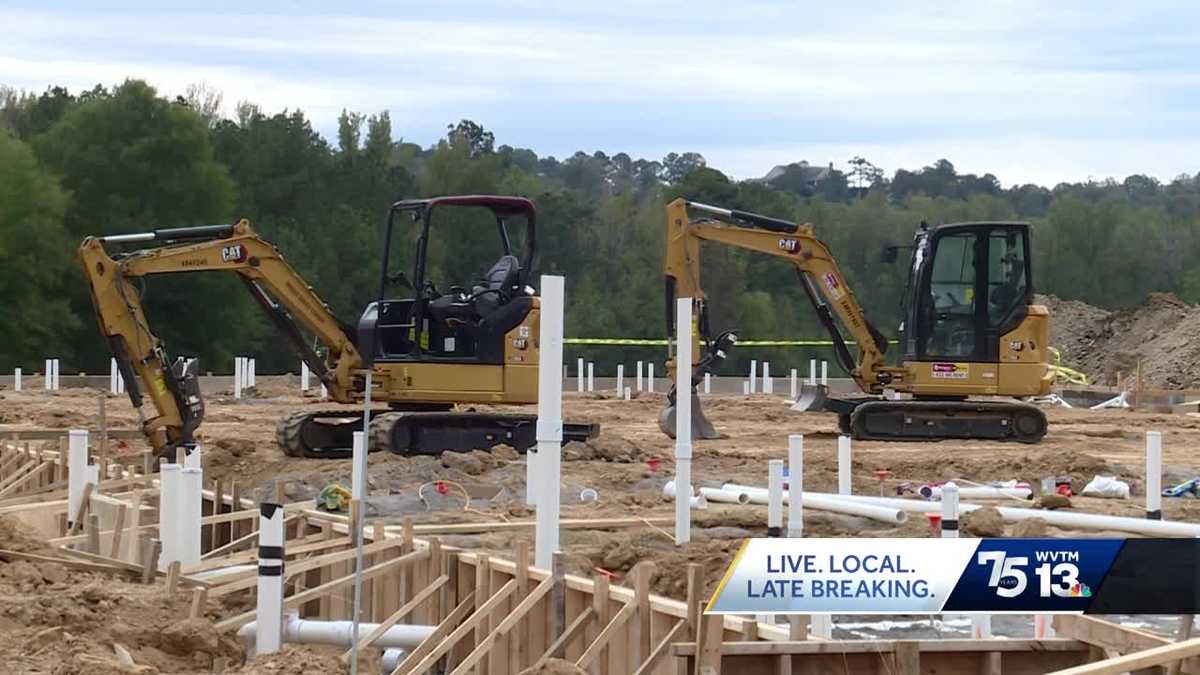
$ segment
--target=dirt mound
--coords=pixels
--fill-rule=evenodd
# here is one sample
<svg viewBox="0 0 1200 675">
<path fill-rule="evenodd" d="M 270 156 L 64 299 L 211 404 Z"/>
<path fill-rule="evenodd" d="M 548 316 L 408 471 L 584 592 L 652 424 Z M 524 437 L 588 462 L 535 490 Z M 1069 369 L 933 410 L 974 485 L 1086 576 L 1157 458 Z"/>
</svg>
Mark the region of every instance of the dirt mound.
<svg viewBox="0 0 1200 675">
<path fill-rule="evenodd" d="M 1037 296 L 1036 301 L 1050 308 L 1051 344 L 1060 350 L 1063 364 L 1085 372 L 1094 382 L 1115 384 L 1118 373 L 1127 377 L 1135 372 L 1140 360 L 1144 381 L 1148 387 L 1171 389 L 1200 388 L 1200 344 L 1193 338 L 1200 330 L 1200 307 L 1186 303 L 1171 293 L 1150 293 L 1144 304 L 1136 308 L 1111 312 L 1076 301 L 1062 300 L 1053 296 Z"/>
<path fill-rule="evenodd" d="M 6 516 L 0 516 L 0 549 L 22 552 L 39 552 L 47 548 L 43 542 L 30 530 L 14 518 Z"/>
<path fill-rule="evenodd" d="M 333 647 L 285 645 L 278 653 L 264 655 L 260 655 L 237 670 L 233 671 L 233 675 L 308 675 L 313 672 L 323 675 L 337 675 L 350 672 L 349 666 L 342 663 L 340 658 L 341 651 Z M 371 673 L 378 672 L 378 668 L 371 664 L 377 664 L 376 653 L 372 650 L 360 655 L 359 664 L 361 672 Z"/>
<path fill-rule="evenodd" d="M 586 671 L 569 661 L 551 658 L 547 660 L 539 665 L 522 671 L 520 675 L 586 675 Z"/>
</svg>

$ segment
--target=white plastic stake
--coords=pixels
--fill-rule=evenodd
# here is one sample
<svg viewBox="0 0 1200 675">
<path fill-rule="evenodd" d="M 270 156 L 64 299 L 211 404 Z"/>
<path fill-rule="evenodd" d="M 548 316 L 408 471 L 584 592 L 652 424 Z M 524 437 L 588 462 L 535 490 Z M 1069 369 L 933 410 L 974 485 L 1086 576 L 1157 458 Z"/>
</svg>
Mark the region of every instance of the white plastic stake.
<svg viewBox="0 0 1200 675">
<path fill-rule="evenodd" d="M 595 392 L 594 383 L 594 362 L 587 362 L 587 392 Z"/>
<path fill-rule="evenodd" d="M 284 510 L 281 505 L 265 502 L 260 504 L 258 578 L 257 583 L 257 600 L 255 650 L 258 655 L 278 652 L 281 645 L 283 609 L 283 584 Z"/>
<path fill-rule="evenodd" d="M 1146 431 L 1146 475 L 1145 479 L 1146 501 L 1146 519 L 1161 520 L 1162 476 L 1162 442 L 1161 431 Z"/>
<path fill-rule="evenodd" d="M 817 359 L 810 359 L 810 367 L 809 371 L 808 384 L 813 385 L 817 384 Z"/>
<path fill-rule="evenodd" d="M 118 366 L 115 358 L 110 358 L 110 394 L 119 394 L 117 381 L 118 375 Z"/>
<path fill-rule="evenodd" d="M 559 549 L 559 523 L 562 435 L 562 384 L 559 366 L 563 358 L 563 333 L 564 277 L 544 274 L 541 278 L 540 357 L 543 366 L 539 368 L 538 418 L 536 432 L 538 457 L 536 465 L 540 488 L 536 498 L 535 564 L 542 569 L 551 569 L 553 553 Z"/>
<path fill-rule="evenodd" d="M 18 392 L 22 390 L 22 369 L 18 367 L 14 369 L 14 391 Z"/>
<path fill-rule="evenodd" d="M 44 372 L 44 386 L 45 390 L 53 390 L 53 368 L 51 359 L 45 359 Z"/>
<path fill-rule="evenodd" d="M 365 499 L 367 495 L 367 452 L 364 431 L 354 431 L 352 445 L 352 499 L 357 500 Z"/>
<path fill-rule="evenodd" d="M 789 444 L 788 467 L 788 492 L 789 496 L 788 505 L 788 537 L 798 538 L 803 536 L 803 435 L 793 434 L 788 437 Z"/>
<path fill-rule="evenodd" d="M 302 361 L 301 364 L 301 392 L 307 392 L 310 386 L 310 370 L 306 362 Z"/>
<path fill-rule="evenodd" d="M 770 375 L 770 369 L 769 362 L 763 362 L 762 379 L 762 393 L 767 394 L 773 394 L 773 381 Z"/>
<path fill-rule="evenodd" d="M 774 459 L 768 461 L 768 500 L 767 533 L 769 537 L 782 537 L 783 511 L 783 472 L 784 464 L 783 460 Z"/>
<path fill-rule="evenodd" d="M 164 463 L 160 467 L 159 522 L 159 532 L 162 548 L 159 564 L 159 570 L 167 570 L 171 561 L 181 561 L 181 535 L 181 465 L 174 463 Z"/>
<path fill-rule="evenodd" d="M 179 484 L 180 496 L 178 503 L 178 521 L 176 525 L 178 532 L 178 554 L 181 565 L 185 566 L 199 563 L 201 559 L 201 523 L 202 469 L 186 467 L 180 470 Z"/>
<path fill-rule="evenodd" d="M 757 392 L 757 360 L 750 360 L 749 385 L 749 393 L 753 394 Z"/>
<path fill-rule="evenodd" d="M 676 461 L 675 540 L 677 546 L 689 543 L 691 532 L 690 501 L 693 493 L 691 479 L 692 443 L 691 412 L 692 348 L 692 298 L 677 298 L 676 313 L 677 334 L 676 339 L 676 430 L 675 457 Z"/>
<path fill-rule="evenodd" d="M 647 363 L 648 370 L 647 379 L 647 390 L 650 394 L 654 392 L 654 362 Z"/>
<path fill-rule="evenodd" d="M 828 361 L 821 361 L 821 379 L 820 383 L 824 386 L 828 386 Z"/>
<path fill-rule="evenodd" d="M 791 369 L 790 374 L 790 398 L 794 400 L 797 396 L 798 392 L 798 373 L 796 369 Z"/>
<path fill-rule="evenodd" d="M 256 387 L 256 360 L 255 358 L 248 359 L 249 364 L 248 373 L 248 387 Z"/>
<path fill-rule="evenodd" d="M 122 373 L 118 368 L 117 375 L 117 393 L 122 394 L 126 392 L 125 380 Z"/>
<path fill-rule="evenodd" d="M 243 357 L 239 356 L 235 356 L 234 383 L 234 398 L 239 400 L 242 396 L 243 374 Z"/>
<path fill-rule="evenodd" d="M 750 393 L 750 381 L 743 381 L 742 386 L 742 392 L 744 396 L 748 396 Z"/>
<path fill-rule="evenodd" d="M 626 401 L 630 401 L 632 397 L 631 395 L 632 393 L 631 387 L 626 386 L 624 389 L 624 398 Z"/>
<path fill-rule="evenodd" d="M 703 390 L 705 394 L 711 394 L 711 373 L 705 373 L 703 386 Z"/>
<path fill-rule="evenodd" d="M 959 497 L 957 485 L 952 482 L 947 482 L 942 487 L 942 499 L 941 538 L 959 538 Z"/>
<path fill-rule="evenodd" d="M 584 390 L 584 358 L 577 358 L 577 371 L 576 375 L 577 385 L 577 392 L 582 393 Z"/>
<path fill-rule="evenodd" d="M 638 392 L 644 391 L 643 374 L 643 361 L 637 361 L 636 383 L 636 387 Z"/>
<path fill-rule="evenodd" d="M 82 494 L 87 481 L 88 454 L 88 432 L 84 430 L 72 429 L 68 433 L 68 520 L 73 519 L 79 510 Z"/>
<path fill-rule="evenodd" d="M 852 490 L 851 441 L 850 437 L 846 435 L 839 435 L 838 440 L 838 476 L 839 494 L 844 495 L 848 495 L 852 494 Z"/>
<path fill-rule="evenodd" d="M 618 395 L 621 395 L 625 388 L 624 385 L 624 368 L 623 364 L 617 364 L 616 389 Z"/>
</svg>

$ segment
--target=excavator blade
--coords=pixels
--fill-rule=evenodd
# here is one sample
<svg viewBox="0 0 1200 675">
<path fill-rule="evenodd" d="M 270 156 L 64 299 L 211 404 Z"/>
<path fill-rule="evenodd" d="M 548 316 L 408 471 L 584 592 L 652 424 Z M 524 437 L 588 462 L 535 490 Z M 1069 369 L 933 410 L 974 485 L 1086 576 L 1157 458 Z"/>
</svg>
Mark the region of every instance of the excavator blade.
<svg viewBox="0 0 1200 675">
<path fill-rule="evenodd" d="M 713 426 L 704 414 L 699 396 L 693 392 L 691 400 L 691 420 L 692 436 L 694 440 L 705 440 L 718 439 L 723 437 Z M 659 413 L 659 427 L 669 438 L 675 438 L 676 432 L 676 405 L 669 404 Z"/>
<path fill-rule="evenodd" d="M 825 404 L 828 398 L 828 387 L 825 385 L 801 383 L 796 399 L 791 403 L 791 410 L 796 411 L 821 411 L 825 410 Z"/>
</svg>

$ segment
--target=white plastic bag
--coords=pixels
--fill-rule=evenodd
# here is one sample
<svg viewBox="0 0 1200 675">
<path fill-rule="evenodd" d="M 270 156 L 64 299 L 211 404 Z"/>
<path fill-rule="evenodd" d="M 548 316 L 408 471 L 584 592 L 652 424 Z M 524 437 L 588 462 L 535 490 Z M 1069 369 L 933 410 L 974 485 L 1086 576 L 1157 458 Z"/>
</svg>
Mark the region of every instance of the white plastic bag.
<svg viewBox="0 0 1200 675">
<path fill-rule="evenodd" d="M 1081 494 L 1085 496 L 1092 496 L 1106 498 L 1128 499 L 1130 496 L 1130 486 L 1125 482 L 1118 480 L 1112 476 L 1102 476 L 1096 475 L 1083 489 Z"/>
</svg>

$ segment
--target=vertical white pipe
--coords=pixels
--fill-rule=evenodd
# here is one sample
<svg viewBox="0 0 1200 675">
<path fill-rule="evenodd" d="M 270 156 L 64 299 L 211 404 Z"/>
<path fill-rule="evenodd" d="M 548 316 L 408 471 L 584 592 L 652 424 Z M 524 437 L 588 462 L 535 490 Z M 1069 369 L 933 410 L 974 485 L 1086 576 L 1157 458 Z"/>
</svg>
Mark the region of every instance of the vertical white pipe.
<svg viewBox="0 0 1200 675">
<path fill-rule="evenodd" d="M 823 614 L 815 614 L 811 615 L 810 624 L 810 634 L 821 639 L 832 640 L 832 630 L 833 626 L 831 614 L 825 613 Z"/>
<path fill-rule="evenodd" d="M 588 362 L 587 367 L 587 392 L 595 392 L 594 381 L 594 362 Z"/>
<path fill-rule="evenodd" d="M 676 313 L 676 429 L 675 457 L 676 461 L 675 539 L 677 546 L 690 542 L 691 519 L 690 512 L 690 500 L 693 492 L 691 478 L 692 444 L 691 410 L 692 376 L 692 298 L 677 298 Z"/>
<path fill-rule="evenodd" d="M 249 387 L 256 387 L 256 358 L 249 358 L 249 370 L 248 368 L 249 375 Z"/>
<path fill-rule="evenodd" d="M 650 362 L 646 364 L 648 368 L 647 379 L 647 390 L 650 394 L 654 392 L 654 362 Z"/>
<path fill-rule="evenodd" d="M 363 431 L 353 431 L 352 457 L 352 499 L 357 500 L 365 499 L 367 494 L 367 450 L 365 440 L 365 435 Z"/>
<path fill-rule="evenodd" d="M 616 390 L 619 397 L 624 391 L 624 368 L 623 364 L 618 364 L 617 368 L 616 385 Z"/>
<path fill-rule="evenodd" d="M 784 464 L 783 460 L 774 459 L 768 461 L 768 501 L 767 532 L 769 537 L 778 537 L 782 535 L 783 508 L 783 472 Z"/>
<path fill-rule="evenodd" d="M 821 361 L 821 379 L 820 384 L 824 386 L 828 386 L 828 361 Z"/>
<path fill-rule="evenodd" d="M 234 381 L 234 399 L 240 399 L 242 395 L 243 373 L 243 364 L 242 357 L 238 356 L 235 356 Z"/>
<path fill-rule="evenodd" d="M 756 393 L 758 389 L 757 382 L 757 360 L 750 360 L 749 383 L 749 393 Z"/>
<path fill-rule="evenodd" d="M 125 393 L 126 389 L 125 383 L 123 375 L 118 368 L 117 375 L 117 393 L 121 394 Z"/>
<path fill-rule="evenodd" d="M 544 569 L 551 569 L 553 555 L 559 546 L 559 522 L 562 434 L 562 407 L 560 369 L 563 357 L 563 333 L 564 279 L 560 276 L 542 275 L 541 281 L 540 353 L 537 437 L 538 457 L 536 464 L 540 487 L 536 499 L 537 505 L 535 541 L 535 564 Z"/>
<path fill-rule="evenodd" d="M 624 398 L 626 401 L 630 401 L 632 397 L 631 398 L 632 391 L 631 387 L 626 386 L 624 389 Z"/>
<path fill-rule="evenodd" d="M 53 384 L 52 359 L 45 359 L 44 372 L 44 390 L 53 390 Z"/>
<path fill-rule="evenodd" d="M 743 392 L 742 390 L 743 395 L 748 396 L 750 393 L 750 385 L 749 381 L 743 381 L 742 386 Z"/>
<path fill-rule="evenodd" d="M 201 559 L 201 527 L 202 471 L 198 468 L 183 468 L 180 472 L 180 496 L 178 510 L 179 520 L 178 524 L 179 536 L 179 561 L 185 566 L 199 563 Z"/>
<path fill-rule="evenodd" d="M 796 369 L 791 369 L 790 374 L 790 399 L 796 399 L 798 392 L 798 373 Z"/>
<path fill-rule="evenodd" d="M 259 654 L 275 653 L 280 649 L 282 638 L 283 600 L 283 583 L 284 511 L 281 505 L 263 502 L 260 506 L 259 537 L 259 555 L 258 565 L 255 651 Z"/>
<path fill-rule="evenodd" d="M 190 468 L 199 470 L 202 469 L 202 449 L 199 444 L 195 444 L 186 450 L 183 468 Z"/>
<path fill-rule="evenodd" d="M 1161 431 L 1146 431 L 1146 475 L 1145 479 L 1146 503 L 1146 519 L 1161 520 L 1162 474 L 1161 462 L 1162 458 L 1162 442 Z"/>
<path fill-rule="evenodd" d="M 310 386 L 310 370 L 306 362 L 302 361 L 301 366 L 301 392 L 307 392 Z"/>
<path fill-rule="evenodd" d="M 326 385 L 322 384 L 321 387 L 321 398 L 323 399 L 327 399 L 328 397 L 328 391 Z"/>
<path fill-rule="evenodd" d="M 172 561 L 180 560 L 181 522 L 180 518 L 181 476 L 182 465 L 172 463 L 165 463 L 160 466 L 159 534 L 162 545 L 162 550 L 159 562 L 159 568 L 165 571 Z"/>
<path fill-rule="evenodd" d="M 636 383 L 637 391 L 644 391 L 643 374 L 643 361 L 637 361 Z"/>
<path fill-rule="evenodd" d="M 810 367 L 809 371 L 808 384 L 813 385 L 817 384 L 817 359 L 810 359 Z"/>
<path fill-rule="evenodd" d="M 57 358 L 53 360 L 54 382 L 54 389 L 59 391 L 60 387 L 60 362 Z"/>
<path fill-rule="evenodd" d="M 851 451 L 851 440 L 849 435 L 839 435 L 838 442 L 838 476 L 839 494 L 844 495 L 848 495 L 852 494 L 852 474 Z"/>
<path fill-rule="evenodd" d="M 22 369 L 18 367 L 14 369 L 14 391 L 19 392 L 22 390 Z"/>
<path fill-rule="evenodd" d="M 773 379 L 771 378 L 770 371 L 769 362 L 763 361 L 762 380 L 762 393 L 767 394 L 773 394 Z"/>
<path fill-rule="evenodd" d="M 948 481 L 942 487 L 942 494 L 941 505 L 942 509 L 941 528 L 941 538 L 959 538 L 958 520 L 959 516 L 959 497 L 957 484 Z"/>
<path fill-rule="evenodd" d="M 703 390 L 705 394 L 711 394 L 711 373 L 705 373 L 704 379 Z"/>
<path fill-rule="evenodd" d="M 118 394 L 117 381 L 117 376 L 118 370 L 117 363 L 115 358 L 110 358 L 110 394 Z"/>
<path fill-rule="evenodd" d="M 788 537 L 803 537 L 803 435 L 793 434 L 788 437 L 789 444 L 788 467 Z"/>
<path fill-rule="evenodd" d="M 68 432 L 68 510 L 67 514 L 68 520 L 73 520 L 78 512 L 87 478 L 88 454 L 88 431 L 73 429 Z"/>
<path fill-rule="evenodd" d="M 584 390 L 584 358 L 577 358 L 577 370 L 576 374 L 577 384 L 577 392 L 582 393 Z"/>
</svg>

